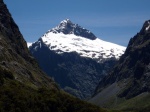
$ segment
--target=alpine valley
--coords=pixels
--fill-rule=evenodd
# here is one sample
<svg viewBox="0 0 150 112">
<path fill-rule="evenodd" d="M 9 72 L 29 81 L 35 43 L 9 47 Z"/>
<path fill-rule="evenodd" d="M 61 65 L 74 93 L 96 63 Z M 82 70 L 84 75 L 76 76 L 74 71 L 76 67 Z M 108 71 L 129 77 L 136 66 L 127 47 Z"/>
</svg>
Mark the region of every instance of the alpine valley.
<svg viewBox="0 0 150 112">
<path fill-rule="evenodd" d="M 128 48 L 108 42 L 104 41 L 97 37 L 90 31 L 78 25 L 73 23 L 68 19 L 61 21 L 59 25 L 46 32 L 40 39 L 33 43 L 27 44 L 17 25 L 13 19 L 3 0 L 0 0 L 0 112 L 150 112 L 150 20 L 146 20 L 141 30 L 132 38 L 131 38 L 127 47 Z M 80 100 L 82 99 L 87 101 Z"/>
<path fill-rule="evenodd" d="M 59 84 L 62 89 L 71 94 L 79 98 L 84 99 L 90 98 L 99 82 L 108 72 L 116 63 L 125 50 L 125 47 L 108 42 L 102 40 L 98 38 L 90 31 L 82 27 L 77 24 L 72 23 L 69 19 L 64 19 L 66 20 L 61 21 L 59 25 L 46 32 L 39 40 L 29 45 L 29 49 L 32 55 L 36 58 L 39 63 L 40 67 Z"/>
<path fill-rule="evenodd" d="M 107 112 L 107 111 L 84 101 L 82 101 L 66 93 L 58 88 L 57 84 L 40 69 L 36 61 L 30 54 L 25 40 L 20 32 L 18 27 L 12 18 L 12 17 L 3 1 L 4 0 L 0 0 L 0 112 Z"/>
</svg>

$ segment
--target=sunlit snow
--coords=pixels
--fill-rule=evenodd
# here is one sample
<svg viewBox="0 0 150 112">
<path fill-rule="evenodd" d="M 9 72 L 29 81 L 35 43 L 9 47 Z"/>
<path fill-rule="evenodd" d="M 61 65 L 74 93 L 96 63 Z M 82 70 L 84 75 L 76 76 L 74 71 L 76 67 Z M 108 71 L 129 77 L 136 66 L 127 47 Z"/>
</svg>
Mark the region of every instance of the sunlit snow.
<svg viewBox="0 0 150 112">
<path fill-rule="evenodd" d="M 43 35 L 45 36 L 41 37 L 44 43 L 48 46 L 50 50 L 56 51 L 56 53 L 60 54 L 66 52 L 76 52 L 81 55 L 79 56 L 87 57 L 100 60 L 101 59 L 116 57 L 114 58 L 118 59 L 124 53 L 125 49 L 125 47 L 119 45 L 104 41 L 98 38 L 94 40 L 87 39 L 79 36 L 77 36 L 73 34 L 66 34 L 68 35 L 61 33 L 56 34 L 54 33 L 50 32 L 45 34 Z"/>
<path fill-rule="evenodd" d="M 98 38 L 88 30 L 87 30 L 84 28 L 83 28 L 77 24 L 72 23 L 69 19 L 67 19 L 62 21 L 61 21 L 59 25 L 54 28 L 53 28 L 43 35 L 39 41 L 38 40 L 38 45 L 41 49 L 41 41 L 51 50 L 55 51 L 56 53 L 61 54 L 65 52 L 77 52 L 80 56 L 85 57 L 91 58 L 96 60 L 99 62 L 101 62 L 105 60 L 106 59 L 114 58 L 119 59 L 120 57 L 124 52 L 126 48 L 122 46 L 108 42 L 102 40 Z M 87 35 L 91 35 L 93 36 L 91 40 L 89 37 L 82 37 L 80 34 L 81 33 L 86 33 L 84 32 L 89 32 L 85 34 Z M 69 30 L 68 34 L 63 33 L 63 31 L 67 31 L 65 30 Z M 81 36 L 78 36 L 74 33 L 79 33 L 79 35 Z M 38 48 L 36 45 L 34 49 Z M 74 32 L 75 30 L 76 28 L 76 32 Z M 71 28 L 71 29 L 68 28 L 72 27 Z M 69 25 L 70 27 L 67 26 Z M 84 29 L 86 30 L 83 30 Z M 70 31 L 71 30 L 73 31 Z"/>
<path fill-rule="evenodd" d="M 28 42 L 27 45 L 28 49 L 32 44 L 31 42 Z"/>
</svg>

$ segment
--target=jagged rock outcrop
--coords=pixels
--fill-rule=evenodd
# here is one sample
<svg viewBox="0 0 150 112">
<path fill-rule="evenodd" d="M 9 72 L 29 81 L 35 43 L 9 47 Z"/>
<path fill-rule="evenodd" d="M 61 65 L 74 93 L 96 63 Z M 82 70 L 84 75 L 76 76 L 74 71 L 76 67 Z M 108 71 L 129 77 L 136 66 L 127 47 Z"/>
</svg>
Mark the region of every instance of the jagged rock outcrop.
<svg viewBox="0 0 150 112">
<path fill-rule="evenodd" d="M 51 32 L 56 33 L 72 34 L 77 35 L 75 36 L 80 36 L 88 39 L 95 40 L 97 38 L 93 33 L 86 29 L 82 27 L 77 24 L 72 23 L 69 19 L 64 19 L 66 20 L 61 21 L 61 23 L 56 27 L 48 31 L 47 33 Z"/>
</svg>

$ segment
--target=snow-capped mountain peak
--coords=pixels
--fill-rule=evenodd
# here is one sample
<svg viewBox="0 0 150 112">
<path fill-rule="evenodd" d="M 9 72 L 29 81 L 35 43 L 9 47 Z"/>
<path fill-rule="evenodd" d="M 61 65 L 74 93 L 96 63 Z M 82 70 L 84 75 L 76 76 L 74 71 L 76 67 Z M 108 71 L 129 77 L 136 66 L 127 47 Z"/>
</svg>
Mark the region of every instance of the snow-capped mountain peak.
<svg viewBox="0 0 150 112">
<path fill-rule="evenodd" d="M 70 19 L 66 19 L 60 22 L 61 25 L 69 24 L 73 24 Z"/>
<path fill-rule="evenodd" d="M 64 19 L 66 20 L 61 21 L 59 25 L 52 29 L 53 30 L 62 30 L 67 29 L 68 26 L 73 27 L 77 26 L 75 25 L 77 24 L 73 24 L 69 19 Z M 63 34 L 63 31 L 62 32 Z"/>
<path fill-rule="evenodd" d="M 97 38 L 92 32 L 82 27 L 77 24 L 72 23 L 71 20 L 67 19 L 66 19 L 62 21 L 61 21 L 59 25 L 54 28 L 53 28 L 47 32 L 47 33 L 51 32 L 56 34 L 60 33 L 67 34 L 74 34 L 74 35 L 83 37 L 89 39 L 93 40 Z"/>
<path fill-rule="evenodd" d="M 34 46 L 34 50 L 35 50 L 42 47 L 42 45 L 47 46 L 50 50 L 54 51 L 58 54 L 75 52 L 79 54 L 80 56 L 95 59 L 93 60 L 97 60 L 97 62 L 102 62 L 108 59 L 115 58 L 115 59 L 119 59 L 120 57 L 124 52 L 126 48 L 122 46 L 108 42 L 102 40 L 96 37 L 93 33 L 86 29 L 82 27 L 77 24 L 72 23 L 69 19 L 64 19 L 66 20 L 61 21 L 59 25 L 54 28 L 53 28 L 46 33 L 36 42 L 32 44 Z"/>
</svg>

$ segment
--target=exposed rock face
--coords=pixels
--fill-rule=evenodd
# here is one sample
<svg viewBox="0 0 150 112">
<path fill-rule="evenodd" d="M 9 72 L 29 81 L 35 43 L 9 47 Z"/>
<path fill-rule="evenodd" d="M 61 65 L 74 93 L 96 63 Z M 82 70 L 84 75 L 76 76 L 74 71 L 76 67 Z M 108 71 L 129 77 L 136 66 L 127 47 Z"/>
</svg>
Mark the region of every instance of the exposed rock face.
<svg viewBox="0 0 150 112">
<path fill-rule="evenodd" d="M 150 92 L 150 49 L 150 28 L 149 30 L 150 24 L 150 20 L 149 20 L 145 22 L 140 32 L 132 38 L 131 38 L 127 48 L 124 55 L 123 54 L 118 63 L 109 75 L 105 77 L 102 81 L 100 81 L 99 85 L 96 90 L 96 94 L 97 94 L 95 97 L 99 95 L 105 91 L 107 90 L 112 94 L 109 94 L 109 96 L 113 96 L 116 95 L 116 97 L 121 98 L 130 99 L 139 95 L 145 92 Z M 110 87 L 115 84 L 116 86 L 112 89 L 117 89 L 117 91 L 113 93 L 112 93 L 109 91 L 112 91 L 107 89 Z M 90 102 L 94 102 L 93 98 Z M 103 105 L 102 102 L 99 104 Z"/>
<path fill-rule="evenodd" d="M 69 19 L 65 19 L 67 20 L 60 21 L 62 22 L 56 27 L 50 30 L 49 32 L 57 33 L 72 34 L 76 34 L 74 35 L 79 36 L 87 38 L 93 40 L 97 38 L 93 33 L 86 29 L 82 27 L 77 24 L 72 23 Z"/>
<path fill-rule="evenodd" d="M 24 40 L 22 35 L 19 30 L 18 26 L 16 25 L 9 12 L 6 6 L 3 2 L 4 1 L 0 0 L 0 68 L 4 70 L 7 70 L 13 74 L 13 77 L 23 83 L 27 83 L 25 84 L 30 85 L 37 87 L 38 86 L 48 86 L 49 84 L 49 87 L 53 86 L 53 81 L 44 74 L 39 68 L 36 61 L 35 60 L 30 54 L 27 47 L 25 40 Z"/>
</svg>

